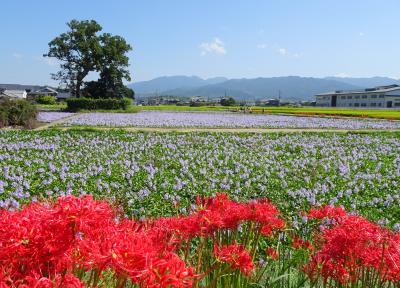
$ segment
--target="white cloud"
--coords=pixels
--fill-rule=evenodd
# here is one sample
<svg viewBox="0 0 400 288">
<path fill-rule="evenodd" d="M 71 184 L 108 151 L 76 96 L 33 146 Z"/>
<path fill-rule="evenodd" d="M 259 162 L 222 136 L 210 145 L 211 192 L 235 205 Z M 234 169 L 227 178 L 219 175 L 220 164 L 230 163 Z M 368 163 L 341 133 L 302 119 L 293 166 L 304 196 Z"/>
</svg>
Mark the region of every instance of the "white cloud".
<svg viewBox="0 0 400 288">
<path fill-rule="evenodd" d="M 359 32 L 359 36 L 362 37 L 366 34 L 363 32 Z"/>
<path fill-rule="evenodd" d="M 20 53 L 14 52 L 12 55 L 15 59 L 19 60 L 23 58 L 23 55 Z"/>
<path fill-rule="evenodd" d="M 279 48 L 277 51 L 280 55 L 285 56 L 287 55 L 287 50 L 284 48 Z"/>
<path fill-rule="evenodd" d="M 220 40 L 220 39 L 216 37 L 210 42 L 205 42 L 201 43 L 199 47 L 201 50 L 201 55 L 203 55 L 203 56 L 209 53 L 212 54 L 216 54 L 223 55 L 227 53 L 224 44 L 224 42 Z"/>
<path fill-rule="evenodd" d="M 336 77 L 343 78 L 350 77 L 350 75 L 344 72 L 340 72 L 342 73 L 339 73 L 333 76 Z"/>
<path fill-rule="evenodd" d="M 294 53 L 285 48 L 280 48 L 275 51 L 282 56 L 286 57 L 295 58 L 300 58 L 301 56 L 301 54 L 299 53 Z"/>
<path fill-rule="evenodd" d="M 260 43 L 259 45 L 258 43 L 256 47 L 259 49 L 265 49 L 270 46 L 266 43 Z"/>
</svg>

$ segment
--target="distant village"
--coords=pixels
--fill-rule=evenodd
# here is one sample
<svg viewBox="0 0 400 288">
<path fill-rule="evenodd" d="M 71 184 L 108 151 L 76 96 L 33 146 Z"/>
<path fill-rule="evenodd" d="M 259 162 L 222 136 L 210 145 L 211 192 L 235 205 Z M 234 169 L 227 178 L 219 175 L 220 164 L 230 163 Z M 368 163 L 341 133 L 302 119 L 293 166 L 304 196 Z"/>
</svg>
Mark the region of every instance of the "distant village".
<svg viewBox="0 0 400 288">
<path fill-rule="evenodd" d="M 39 96 L 53 96 L 57 102 L 63 102 L 67 99 L 71 97 L 71 93 L 46 86 L 41 87 L 37 86 L 29 86 L 24 89 L 14 89 L 15 85 L 0 85 L 0 97 L 6 97 L 20 99 L 24 99 L 28 100 L 33 101 Z"/>
<path fill-rule="evenodd" d="M 200 96 L 186 97 L 181 97 L 170 95 L 158 95 L 156 96 L 138 97 L 134 100 L 134 104 L 139 105 L 153 105 L 151 106 L 164 105 L 191 106 L 195 107 L 198 106 L 215 106 L 219 105 L 228 106 L 238 105 L 247 106 L 315 106 L 315 102 L 311 101 L 294 102 L 284 101 L 274 98 L 267 98 L 255 100 L 244 100 L 238 101 L 227 95 L 217 98 L 213 98 Z M 46 86 L 41 87 L 37 86 L 27 86 L 26 88 L 22 85 L 17 85 L 23 87 L 15 90 L 16 85 L 0 85 L 0 98 L 3 97 L 26 99 L 30 101 L 35 101 L 38 96 L 53 96 L 57 102 L 65 102 L 67 99 L 72 97 L 70 92 L 63 91 L 58 89 Z"/>
<path fill-rule="evenodd" d="M 195 106 L 234 106 L 232 105 L 270 107 L 277 106 L 290 106 L 297 107 L 306 106 L 329 107 L 366 108 L 372 109 L 377 108 L 400 108 L 400 85 L 392 85 L 380 86 L 358 90 L 350 90 L 346 91 L 342 90 L 320 93 L 315 96 L 315 101 L 306 101 L 296 102 L 284 101 L 278 98 L 266 98 L 254 100 L 244 100 L 239 101 L 227 95 L 217 98 L 213 98 L 200 96 L 186 97 L 180 97 L 172 95 L 159 95 L 143 97 L 139 96 L 134 99 L 134 104 L 139 105 L 150 105 L 155 106 L 160 105 Z M 3 97 L 26 99 L 30 101 L 35 101 L 38 96 L 53 96 L 57 102 L 64 102 L 72 96 L 70 92 L 46 86 L 42 86 L 6 85 L 0 85 L 0 98 Z"/>
</svg>

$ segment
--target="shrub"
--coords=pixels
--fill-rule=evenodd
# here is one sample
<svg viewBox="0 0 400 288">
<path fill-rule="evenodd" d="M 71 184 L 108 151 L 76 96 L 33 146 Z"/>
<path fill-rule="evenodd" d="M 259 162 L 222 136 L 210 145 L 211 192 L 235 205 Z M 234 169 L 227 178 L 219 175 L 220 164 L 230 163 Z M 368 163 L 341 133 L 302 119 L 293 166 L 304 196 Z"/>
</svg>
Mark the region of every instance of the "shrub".
<svg viewBox="0 0 400 288">
<path fill-rule="evenodd" d="M 54 96 L 46 95 L 39 95 L 36 99 L 36 101 L 38 104 L 53 105 L 56 103 L 56 100 Z"/>
<path fill-rule="evenodd" d="M 37 112 L 36 107 L 25 99 L 19 99 L 15 100 L 7 98 L 2 98 L 0 101 L 0 128 L 7 126 L 22 126 L 26 128 L 33 128 L 36 120 Z"/>
<path fill-rule="evenodd" d="M 111 98 L 103 99 L 81 98 L 68 98 L 67 101 L 67 109 L 72 111 L 83 110 L 127 110 L 131 104 L 131 99 L 128 98 L 118 99 Z"/>
<path fill-rule="evenodd" d="M 236 104 L 236 102 L 234 98 L 230 97 L 228 98 L 224 98 L 220 100 L 220 104 L 223 106 L 232 106 Z"/>
</svg>

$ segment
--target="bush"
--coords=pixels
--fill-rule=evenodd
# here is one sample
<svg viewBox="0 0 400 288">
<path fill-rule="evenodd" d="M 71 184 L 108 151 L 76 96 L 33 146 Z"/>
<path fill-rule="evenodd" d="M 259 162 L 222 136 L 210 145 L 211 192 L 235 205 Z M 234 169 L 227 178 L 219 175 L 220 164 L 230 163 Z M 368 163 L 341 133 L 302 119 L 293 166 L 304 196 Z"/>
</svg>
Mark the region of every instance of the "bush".
<svg viewBox="0 0 400 288">
<path fill-rule="evenodd" d="M 83 110 L 127 110 L 131 104 L 131 99 L 128 98 L 118 99 L 111 98 L 103 99 L 81 98 L 68 98 L 67 101 L 67 109 L 72 111 Z"/>
<path fill-rule="evenodd" d="M 0 101 L 0 128 L 8 126 L 22 126 L 28 128 L 33 128 L 34 126 L 37 114 L 37 111 L 35 106 L 26 100 L 22 99 L 17 99 L 17 100 L 6 98 L 2 98 Z"/>
<path fill-rule="evenodd" d="M 36 99 L 36 101 L 38 104 L 53 105 L 56 103 L 56 100 L 54 96 L 46 95 L 39 95 Z"/>
<path fill-rule="evenodd" d="M 220 100 L 220 104 L 223 106 L 232 106 L 236 104 L 236 102 L 234 98 L 230 97 L 228 98 L 224 98 Z"/>
</svg>

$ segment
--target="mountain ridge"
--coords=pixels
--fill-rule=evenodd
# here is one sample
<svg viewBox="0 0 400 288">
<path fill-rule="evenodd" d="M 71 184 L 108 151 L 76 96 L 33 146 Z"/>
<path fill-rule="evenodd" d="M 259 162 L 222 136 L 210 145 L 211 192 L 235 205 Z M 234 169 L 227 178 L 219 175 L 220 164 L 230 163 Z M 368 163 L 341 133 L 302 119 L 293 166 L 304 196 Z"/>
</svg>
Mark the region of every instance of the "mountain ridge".
<svg viewBox="0 0 400 288">
<path fill-rule="evenodd" d="M 340 77 L 333 77 L 335 76 L 321 78 L 311 77 L 288 76 L 228 79 L 224 77 L 220 77 L 205 79 L 195 76 L 164 76 L 145 81 L 130 84 L 129 87 L 133 88 L 138 97 L 143 97 L 159 95 L 171 95 L 183 97 L 200 96 L 211 98 L 218 98 L 227 95 L 239 100 L 255 100 L 265 98 L 280 98 L 286 100 L 300 101 L 307 100 L 313 100 L 315 94 L 338 90 L 346 90 L 359 89 L 383 85 L 396 84 L 400 84 L 400 80 L 387 77 L 366 77 L 362 78 Z"/>
</svg>

